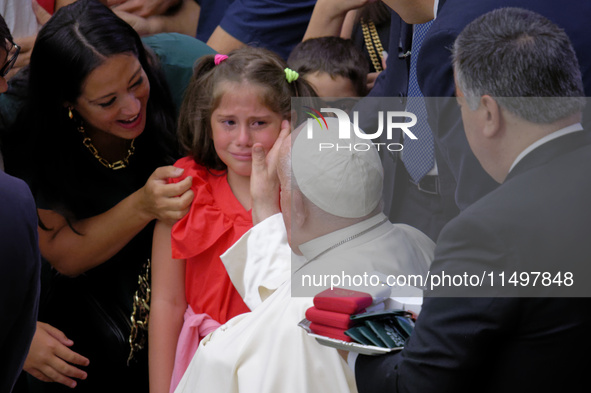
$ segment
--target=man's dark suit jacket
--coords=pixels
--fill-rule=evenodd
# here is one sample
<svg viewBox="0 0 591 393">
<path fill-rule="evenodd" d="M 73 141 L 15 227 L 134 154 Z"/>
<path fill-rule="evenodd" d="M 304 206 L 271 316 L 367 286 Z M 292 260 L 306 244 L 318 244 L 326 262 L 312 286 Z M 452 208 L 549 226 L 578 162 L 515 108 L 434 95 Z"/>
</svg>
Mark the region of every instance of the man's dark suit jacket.
<svg viewBox="0 0 591 393">
<path fill-rule="evenodd" d="M 384 212 L 392 222 L 404 223 L 419 229 L 435 241 L 444 225 L 459 212 L 454 202 L 455 181 L 451 172 L 440 155 L 437 146 L 435 146 L 438 167 L 438 187 L 439 191 L 437 195 L 429 194 L 418 190 L 416 185 L 411 184 L 405 166 L 397 152 L 391 152 L 383 148 L 379 150 L 384 170 Z M 355 109 L 360 115 L 360 127 L 370 133 L 377 129 L 377 121 L 374 114 L 378 111 L 405 111 L 406 103 L 413 27 L 407 24 L 395 13 L 391 11 L 390 35 L 386 70 L 380 73 L 374 87 L 368 95 L 373 101 L 361 100 Z M 403 142 L 401 129 L 393 129 L 392 141 L 387 139 L 384 132 L 378 141 L 385 144 Z M 384 100 L 376 100 L 382 97 L 389 97 Z M 366 117 L 368 113 L 372 116 Z"/>
<path fill-rule="evenodd" d="M 590 392 L 588 374 L 591 369 L 591 297 L 561 298 L 567 288 L 563 285 L 537 286 L 544 297 L 521 297 L 534 287 L 511 286 L 506 282 L 505 287 L 495 286 L 491 297 L 439 297 L 441 290 L 427 291 L 422 310 L 412 335 L 404 350 L 398 354 L 374 357 L 360 355 L 356 364 L 356 381 L 360 393 L 399 392 L 448 392 Z M 581 290 L 588 295 L 591 264 L 591 135 L 585 131 L 566 135 L 538 147 L 519 162 L 502 185 L 475 203 L 448 224 L 441 233 L 435 253 L 431 274 L 460 274 L 464 271 L 506 272 L 506 278 L 513 272 L 573 272 L 574 290 Z"/>
<path fill-rule="evenodd" d="M 541 14 L 563 28 L 569 37 L 577 54 L 582 74 L 586 96 L 591 96 L 591 36 L 589 32 L 589 21 L 591 21 L 591 1 L 569 0 L 559 1 L 551 0 L 441 0 L 438 14 L 423 43 L 419 56 L 417 68 L 419 85 L 425 97 L 454 97 L 455 93 L 450 49 L 459 33 L 473 20 L 491 10 L 503 7 L 516 7 L 525 8 Z M 470 149 L 463 131 L 461 120 L 455 99 L 451 98 L 447 100 L 427 100 L 429 120 L 435 139 L 435 143 L 441 153 L 438 157 L 438 164 L 444 164 L 450 168 L 456 181 L 455 200 L 458 207 L 462 210 L 498 186 L 482 168 Z"/>
<path fill-rule="evenodd" d="M 0 171 L 0 392 L 10 392 L 23 366 L 36 326 L 40 286 L 39 277 L 41 264 L 38 243 L 36 206 L 31 192 L 25 183 Z"/>
</svg>

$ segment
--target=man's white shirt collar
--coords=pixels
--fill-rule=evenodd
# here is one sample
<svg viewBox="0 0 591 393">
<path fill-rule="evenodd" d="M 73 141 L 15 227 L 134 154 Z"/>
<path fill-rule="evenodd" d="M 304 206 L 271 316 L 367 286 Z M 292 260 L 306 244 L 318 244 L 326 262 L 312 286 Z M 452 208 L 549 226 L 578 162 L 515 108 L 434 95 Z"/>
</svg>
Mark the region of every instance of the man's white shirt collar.
<svg viewBox="0 0 591 393">
<path fill-rule="evenodd" d="M 519 154 L 511 166 L 509 172 L 510 173 L 517 164 L 519 162 L 528 154 L 535 149 L 542 145 L 559 137 L 575 132 L 584 130 L 580 123 L 576 123 L 554 132 L 538 140 L 529 146 Z"/>
</svg>

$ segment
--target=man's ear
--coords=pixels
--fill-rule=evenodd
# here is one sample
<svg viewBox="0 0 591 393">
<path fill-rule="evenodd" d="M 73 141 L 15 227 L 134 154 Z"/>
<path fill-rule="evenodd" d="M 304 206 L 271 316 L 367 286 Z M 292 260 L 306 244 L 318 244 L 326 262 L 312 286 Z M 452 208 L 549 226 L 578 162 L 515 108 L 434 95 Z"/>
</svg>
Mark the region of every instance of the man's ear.
<svg viewBox="0 0 591 393">
<path fill-rule="evenodd" d="M 498 133 L 501 129 L 503 119 L 502 118 L 501 108 L 494 98 L 488 95 L 483 95 L 480 100 L 480 104 L 483 111 L 484 110 L 483 117 L 484 115 L 484 126 L 482 132 L 485 137 L 490 138 L 494 138 Z"/>
</svg>

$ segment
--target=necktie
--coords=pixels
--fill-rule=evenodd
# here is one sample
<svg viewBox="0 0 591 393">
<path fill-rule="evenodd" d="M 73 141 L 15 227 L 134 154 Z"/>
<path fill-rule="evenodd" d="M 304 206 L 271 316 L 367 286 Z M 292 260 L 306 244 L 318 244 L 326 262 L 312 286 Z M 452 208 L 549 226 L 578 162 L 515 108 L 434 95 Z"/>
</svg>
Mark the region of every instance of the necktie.
<svg viewBox="0 0 591 393">
<path fill-rule="evenodd" d="M 422 42 L 433 21 L 422 24 L 418 24 L 414 25 L 414 29 L 411 50 L 411 56 L 408 89 L 408 97 L 407 112 L 414 113 L 417 117 L 417 124 L 410 129 L 418 139 L 413 140 L 405 136 L 403 154 L 402 158 L 406 168 L 413 181 L 417 183 L 434 167 L 434 146 L 432 133 L 427 121 L 427 113 L 423 96 L 417 81 L 417 59 Z"/>
</svg>

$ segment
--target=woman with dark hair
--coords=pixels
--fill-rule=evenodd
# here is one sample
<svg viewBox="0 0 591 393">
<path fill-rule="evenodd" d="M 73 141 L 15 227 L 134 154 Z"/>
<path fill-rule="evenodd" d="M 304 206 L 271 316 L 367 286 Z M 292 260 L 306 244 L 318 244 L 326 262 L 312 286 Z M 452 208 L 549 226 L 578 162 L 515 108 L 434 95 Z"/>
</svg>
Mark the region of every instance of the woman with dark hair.
<svg viewBox="0 0 591 393">
<path fill-rule="evenodd" d="M 78 385 L 77 392 L 104 391 L 110 390 L 148 392 L 146 336 L 149 295 L 149 263 L 154 219 L 173 223 L 185 214 L 193 197 L 190 178 L 175 184 L 168 184 L 167 179 L 180 176 L 183 170 L 169 166 L 178 155 L 174 134 L 174 106 L 164 79 L 152 60 L 148 58 L 138 35 L 132 28 L 96 0 L 80 0 L 59 10 L 40 31 L 31 57 L 28 102 L 7 146 L 6 170 L 23 178 L 29 183 L 38 205 L 40 247 L 45 263 L 42 281 L 42 294 L 37 331 L 24 369 L 41 381 L 54 381 L 60 384 L 44 384 L 43 391 L 60 391 Z"/>
</svg>

